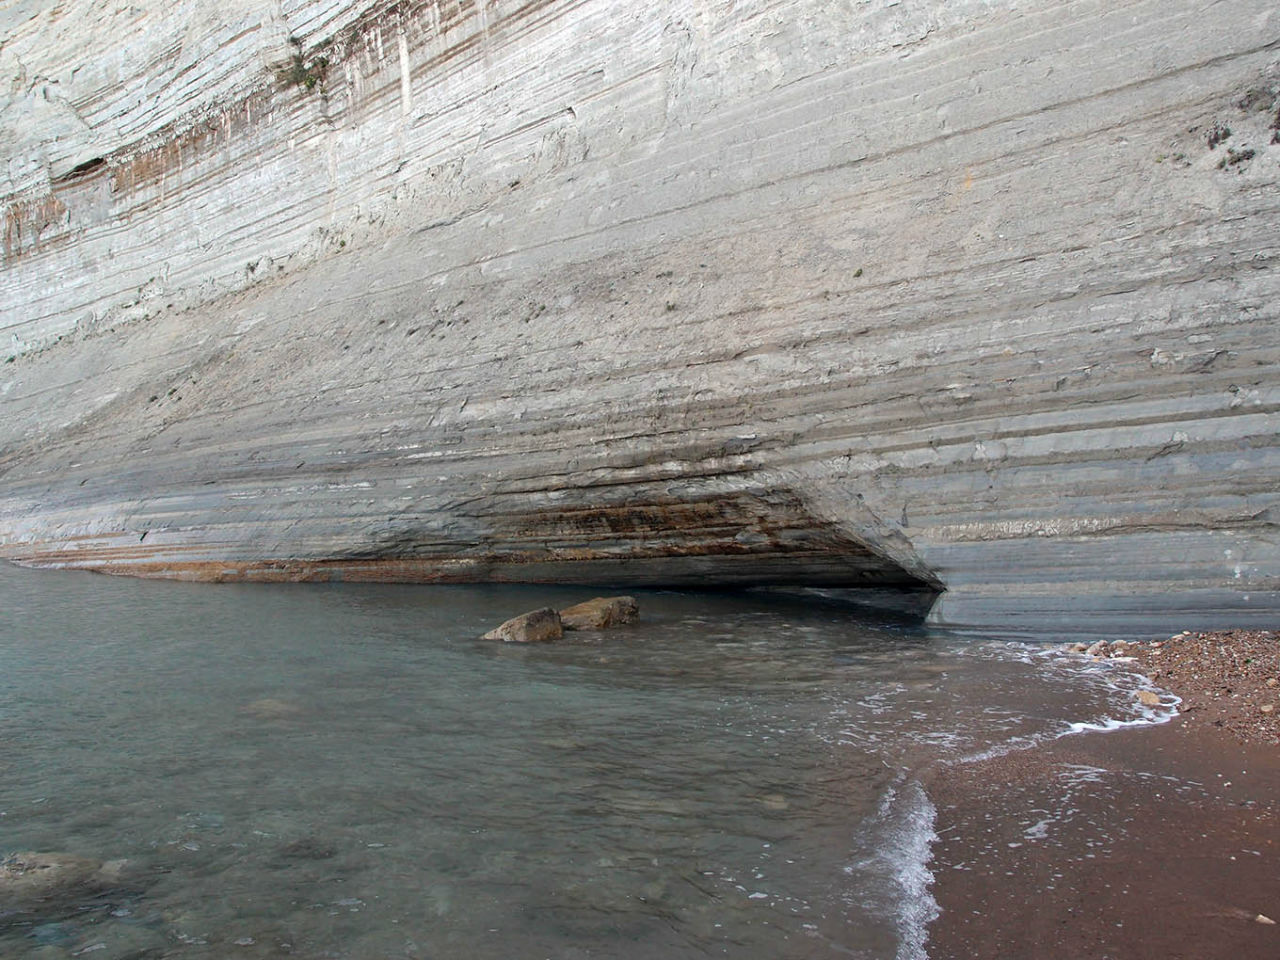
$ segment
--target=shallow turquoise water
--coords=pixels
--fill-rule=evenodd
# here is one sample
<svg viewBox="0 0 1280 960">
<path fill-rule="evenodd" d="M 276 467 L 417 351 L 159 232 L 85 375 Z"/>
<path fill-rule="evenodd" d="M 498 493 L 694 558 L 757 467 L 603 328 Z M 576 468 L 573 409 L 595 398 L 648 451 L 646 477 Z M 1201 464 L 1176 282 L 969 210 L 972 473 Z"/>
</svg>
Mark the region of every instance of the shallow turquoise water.
<svg viewBox="0 0 1280 960">
<path fill-rule="evenodd" d="M 147 582 L 0 567 L 0 852 L 55 851 L 128 862 L 120 882 L 43 902 L 0 902 L 0 957 L 171 957 L 444 958 L 919 957 L 932 910 L 927 862 L 933 811 L 916 775 L 927 766 L 1060 732 L 1073 720 L 1126 715 L 1126 700 L 1088 671 L 1062 672 L 1020 647 L 953 638 L 821 600 L 751 595 L 642 593 L 640 624 L 555 645 L 517 648 L 474 639 L 495 623 L 521 610 L 585 599 L 593 590 L 531 587 L 217 586 Z"/>
</svg>

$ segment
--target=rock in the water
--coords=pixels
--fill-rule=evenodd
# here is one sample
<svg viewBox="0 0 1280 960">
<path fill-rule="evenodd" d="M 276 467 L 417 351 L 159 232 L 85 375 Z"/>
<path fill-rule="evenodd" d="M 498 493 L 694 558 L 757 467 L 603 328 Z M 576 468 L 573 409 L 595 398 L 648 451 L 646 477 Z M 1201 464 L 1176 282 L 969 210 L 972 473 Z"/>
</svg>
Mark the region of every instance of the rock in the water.
<svg viewBox="0 0 1280 960">
<path fill-rule="evenodd" d="M 336 848 L 314 837 L 304 837 L 285 844 L 277 851 L 278 859 L 285 862 L 295 860 L 308 860 L 315 861 L 329 859 L 337 854 Z"/>
<path fill-rule="evenodd" d="M 241 708 L 243 712 L 263 720 L 277 720 L 295 717 L 303 712 L 303 708 L 295 702 L 274 698 L 263 698 L 247 704 Z"/>
<path fill-rule="evenodd" d="M 635 621 L 639 613 L 637 601 L 631 596 L 618 596 L 609 598 L 597 597 L 562 610 L 559 615 L 565 630 L 597 630 Z"/>
<path fill-rule="evenodd" d="M 1158 706 L 1162 703 L 1158 694 L 1152 691 L 1146 690 L 1138 691 L 1137 697 L 1140 703 L 1145 706 L 1152 707 Z"/>
<path fill-rule="evenodd" d="M 1087 651 L 1088 655 L 1096 657 L 1108 657 L 1111 651 L 1110 644 L 1105 640 L 1100 640 L 1088 647 Z"/>
<path fill-rule="evenodd" d="M 559 639 L 564 635 L 560 614 L 552 608 L 544 608 L 519 615 L 509 620 L 484 635 L 483 639 L 518 643 L 547 642 Z"/>
<path fill-rule="evenodd" d="M 62 945 L 74 942 L 78 935 L 78 929 L 69 923 L 57 922 L 37 925 L 33 927 L 29 935 L 38 944 L 43 946 L 52 945 Z"/>
<path fill-rule="evenodd" d="M 0 860 L 0 896 L 18 899 L 38 899 L 61 893 L 80 886 L 92 886 L 108 884 L 119 877 L 119 862 L 112 861 L 110 870 L 100 861 L 65 853 L 19 852 Z"/>
</svg>

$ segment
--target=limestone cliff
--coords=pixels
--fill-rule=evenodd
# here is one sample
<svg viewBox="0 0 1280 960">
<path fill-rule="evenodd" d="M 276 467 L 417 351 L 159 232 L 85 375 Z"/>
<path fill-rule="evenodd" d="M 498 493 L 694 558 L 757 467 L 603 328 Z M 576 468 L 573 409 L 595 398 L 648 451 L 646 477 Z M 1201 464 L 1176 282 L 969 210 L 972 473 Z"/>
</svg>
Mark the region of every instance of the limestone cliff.
<svg viewBox="0 0 1280 960">
<path fill-rule="evenodd" d="M 25 562 L 189 578 L 567 579 L 641 583 L 781 583 L 947 588 L 933 614 L 943 623 L 1031 630 L 1070 625 L 1136 630 L 1273 620 L 1280 607 L 1277 428 L 1280 288 L 1280 13 L 1272 2 L 973 0 L 656 0 L 289 0 L 277 4 L 192 0 L 150 8 L 107 0 L 20 1 L 0 11 L 0 197 L 5 215 L 0 320 L 13 360 L 0 364 L 0 555 Z"/>
</svg>

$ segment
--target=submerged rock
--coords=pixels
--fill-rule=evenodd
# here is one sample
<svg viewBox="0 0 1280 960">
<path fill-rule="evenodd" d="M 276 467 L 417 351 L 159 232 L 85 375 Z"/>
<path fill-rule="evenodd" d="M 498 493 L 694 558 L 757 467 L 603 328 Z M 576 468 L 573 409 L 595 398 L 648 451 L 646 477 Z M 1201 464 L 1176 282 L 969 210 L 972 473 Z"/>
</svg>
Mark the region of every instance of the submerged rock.
<svg viewBox="0 0 1280 960">
<path fill-rule="evenodd" d="M 242 712 L 263 720 L 276 720 L 292 718 L 300 715 L 303 711 L 302 706 L 291 701 L 268 697 L 256 700 L 245 705 L 241 708 Z"/>
<path fill-rule="evenodd" d="M 285 844 L 277 850 L 277 859 L 282 861 L 303 860 L 322 860 L 329 859 L 335 856 L 337 852 L 335 847 L 313 837 L 304 837 Z"/>
<path fill-rule="evenodd" d="M 552 608 L 544 608 L 522 614 L 507 621 L 485 635 L 481 639 L 520 643 L 547 642 L 559 639 L 564 635 L 560 614 Z"/>
<path fill-rule="evenodd" d="M 101 861 L 60 852 L 43 853 L 31 852 L 18 852 L 0 860 L 0 897 L 24 900 L 40 899 L 64 893 L 78 887 L 103 887 L 119 882 L 125 861 Z"/>
<path fill-rule="evenodd" d="M 62 945 L 74 942 L 79 933 L 76 927 L 68 923 L 62 922 L 52 922 L 38 925 L 33 927 L 29 935 L 38 944 L 43 946 L 52 945 Z"/>
<path fill-rule="evenodd" d="M 606 598 L 599 597 L 574 605 L 559 612 L 560 619 L 565 630 L 597 630 L 635 621 L 639 615 L 638 602 L 631 596 L 618 596 Z"/>
</svg>

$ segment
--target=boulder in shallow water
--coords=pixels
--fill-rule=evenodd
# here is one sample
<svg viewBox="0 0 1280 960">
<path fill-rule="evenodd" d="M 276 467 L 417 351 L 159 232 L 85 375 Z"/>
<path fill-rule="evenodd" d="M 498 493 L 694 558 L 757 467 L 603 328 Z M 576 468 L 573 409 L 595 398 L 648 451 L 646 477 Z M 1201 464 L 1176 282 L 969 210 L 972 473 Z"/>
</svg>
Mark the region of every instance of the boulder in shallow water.
<svg viewBox="0 0 1280 960">
<path fill-rule="evenodd" d="M 241 711 L 261 720 L 280 720 L 293 718 L 303 713 L 303 709 L 301 705 L 291 701 L 268 697 L 256 700 L 244 705 Z"/>
<path fill-rule="evenodd" d="M 103 862 L 66 853 L 19 852 L 0 859 L 0 898 L 28 900 L 40 899 L 64 893 L 78 887 L 92 887 L 107 886 L 119 881 L 124 861 Z"/>
<path fill-rule="evenodd" d="M 553 608 L 544 608 L 519 615 L 509 620 L 484 635 L 483 639 L 517 643 L 549 642 L 560 639 L 564 634 L 560 616 Z"/>
<path fill-rule="evenodd" d="M 597 597 L 562 610 L 559 615 L 565 630 L 597 630 L 631 622 L 637 619 L 639 611 L 637 601 L 629 596 L 606 597 Z"/>
</svg>

